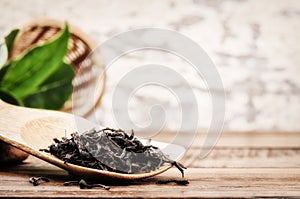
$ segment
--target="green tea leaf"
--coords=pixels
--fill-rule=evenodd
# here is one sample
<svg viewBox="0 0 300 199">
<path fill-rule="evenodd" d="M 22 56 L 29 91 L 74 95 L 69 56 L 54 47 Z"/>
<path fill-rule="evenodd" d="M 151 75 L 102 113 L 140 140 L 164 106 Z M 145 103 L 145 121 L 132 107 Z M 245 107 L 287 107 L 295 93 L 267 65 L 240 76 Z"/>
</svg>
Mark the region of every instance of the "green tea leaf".
<svg viewBox="0 0 300 199">
<path fill-rule="evenodd" d="M 9 54 L 11 50 L 15 39 L 19 31 L 19 29 L 13 29 L 5 38 L 5 43 L 0 44 L 0 81 L 2 81 L 2 79 L 8 68 L 9 67 L 1 67 L 7 62 Z"/>
<path fill-rule="evenodd" d="M 15 29 L 13 30 L 5 37 L 5 41 L 7 48 L 8 52 L 11 52 L 11 50 L 13 46 L 14 41 L 19 31 L 19 29 Z"/>
<path fill-rule="evenodd" d="M 57 71 L 53 74 L 40 86 L 38 90 L 30 95 L 26 98 L 25 98 L 23 102 L 26 107 L 40 108 L 51 109 L 60 109 L 68 99 L 71 94 L 73 89 L 72 84 L 72 80 L 74 76 L 74 72 L 72 66 L 68 64 L 61 62 L 61 64 Z"/>
<path fill-rule="evenodd" d="M 1 43 L 0 46 L 0 68 L 2 68 L 2 67 L 6 62 L 8 58 L 8 53 L 7 48 L 5 43 Z"/>
<path fill-rule="evenodd" d="M 23 104 L 20 100 L 15 97 L 8 92 L 1 90 L 0 91 L 0 98 L 4 101 L 11 104 L 18 105 L 22 106 Z"/>
<path fill-rule="evenodd" d="M 6 65 L 1 68 L 0 69 L 0 84 L 1 86 L 1 82 L 3 78 L 6 73 L 6 72 L 8 69 L 10 65 Z"/>
<path fill-rule="evenodd" d="M 26 53 L 21 57 L 8 63 L 8 68 L 2 80 L 1 84 L 2 90 L 8 91 L 12 94 L 19 99 L 23 99 L 35 92 L 39 90 L 41 84 L 53 74 L 61 65 L 61 63 L 67 51 L 69 37 L 71 36 L 67 25 L 56 38 L 41 45 L 34 47 Z"/>
</svg>

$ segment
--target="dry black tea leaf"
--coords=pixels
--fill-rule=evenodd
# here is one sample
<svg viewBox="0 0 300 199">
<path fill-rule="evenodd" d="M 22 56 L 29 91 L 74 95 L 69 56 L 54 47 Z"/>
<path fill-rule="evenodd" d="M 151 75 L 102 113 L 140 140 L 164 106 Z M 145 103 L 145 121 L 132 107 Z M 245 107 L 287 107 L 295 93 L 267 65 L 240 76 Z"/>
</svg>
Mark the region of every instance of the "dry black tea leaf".
<svg viewBox="0 0 300 199">
<path fill-rule="evenodd" d="M 189 183 L 189 181 L 185 179 L 180 180 L 176 179 L 169 179 L 167 180 L 160 180 L 155 183 L 158 184 L 163 184 L 176 183 L 178 185 L 188 185 Z"/>
<path fill-rule="evenodd" d="M 72 138 L 68 139 L 64 137 L 62 140 L 54 139 L 55 143 L 49 146 L 49 150 L 42 150 L 52 154 L 66 163 L 70 163 L 81 166 L 97 169 L 131 174 L 136 173 L 145 173 L 153 171 L 167 164 L 171 164 L 175 166 L 179 169 L 183 177 L 185 167 L 179 163 L 170 159 L 158 148 L 152 145 L 144 145 L 134 136 L 134 132 L 130 135 L 126 134 L 123 130 L 118 130 L 107 128 L 97 131 L 93 129 L 82 134 L 76 133 L 71 134 Z"/>
<path fill-rule="evenodd" d="M 91 189 L 97 187 L 98 187 L 102 188 L 106 190 L 110 190 L 110 187 L 106 185 L 100 184 L 96 183 L 98 184 L 87 183 L 84 179 L 79 180 L 81 181 L 70 181 L 64 182 L 64 184 L 62 185 L 66 186 L 75 185 L 79 185 L 80 189 Z"/>
<path fill-rule="evenodd" d="M 41 181 L 47 182 L 51 182 L 50 181 L 48 178 L 44 177 L 31 177 L 29 180 L 29 182 L 33 184 L 34 186 L 38 186 L 39 185 Z"/>
</svg>

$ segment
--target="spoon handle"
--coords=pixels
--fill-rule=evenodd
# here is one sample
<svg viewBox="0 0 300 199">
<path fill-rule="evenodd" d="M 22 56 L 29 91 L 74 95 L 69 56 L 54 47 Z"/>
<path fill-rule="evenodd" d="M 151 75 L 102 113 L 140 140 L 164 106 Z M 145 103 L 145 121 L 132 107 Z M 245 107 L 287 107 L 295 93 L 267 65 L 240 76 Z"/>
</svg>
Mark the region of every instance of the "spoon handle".
<svg viewBox="0 0 300 199">
<path fill-rule="evenodd" d="M 14 141 L 25 144 L 30 143 L 31 146 L 41 147 L 36 144 L 48 142 L 47 144 L 51 143 L 51 140 L 56 136 L 60 137 L 63 136 L 65 131 L 71 132 L 75 130 L 74 125 L 74 117 L 73 115 L 57 111 L 54 111 L 38 109 L 29 108 L 11 105 L 4 102 L 0 99 L 0 139 L 6 142 L 10 140 L 9 144 Z"/>
<path fill-rule="evenodd" d="M 29 110 L 28 112 L 27 110 L 20 107 L 14 106 L 6 103 L 1 100 L 0 101 L 0 136 L 4 136 L 20 141 L 20 130 L 21 126 L 25 124 L 27 121 L 31 119 L 31 115 Z"/>
<path fill-rule="evenodd" d="M 66 129 L 70 132 L 74 132 L 74 122 L 71 122 L 74 120 L 73 115 L 61 112 L 21 107 L 8 104 L 0 100 L 0 140 L 1 140 L 15 147 L 41 159 L 65 169 L 67 167 L 62 161 L 40 152 L 39 149 L 46 148 L 51 144 L 53 137 L 61 137 L 65 136 Z"/>
<path fill-rule="evenodd" d="M 0 134 L 3 135 L 9 136 L 10 138 L 14 138 L 19 140 L 20 136 L 20 131 L 22 127 L 23 126 L 29 121 L 39 118 L 52 115 L 54 114 L 49 111 L 45 111 L 36 109 L 27 108 L 18 106 L 11 105 L 0 100 Z M 54 115 L 57 116 L 57 114 Z"/>
</svg>

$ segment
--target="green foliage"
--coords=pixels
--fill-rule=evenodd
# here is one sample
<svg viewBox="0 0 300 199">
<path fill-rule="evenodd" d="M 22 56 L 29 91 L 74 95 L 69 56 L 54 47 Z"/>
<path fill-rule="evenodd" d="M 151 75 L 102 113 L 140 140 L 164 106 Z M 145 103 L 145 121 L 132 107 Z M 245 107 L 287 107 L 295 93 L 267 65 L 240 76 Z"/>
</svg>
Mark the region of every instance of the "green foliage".
<svg viewBox="0 0 300 199">
<path fill-rule="evenodd" d="M 37 108 L 54 109 L 60 109 L 72 93 L 72 80 L 74 76 L 74 72 L 70 64 L 63 63 L 63 60 L 67 52 L 70 35 L 67 24 L 59 35 L 44 44 L 35 46 L 16 59 L 8 62 L 0 69 L 0 98 L 4 100 L 5 96 L 9 96 L 10 100 L 14 98 L 21 105 Z M 13 43 L 18 31 L 14 30 L 5 38 L 7 49 L 11 50 Z"/>
</svg>

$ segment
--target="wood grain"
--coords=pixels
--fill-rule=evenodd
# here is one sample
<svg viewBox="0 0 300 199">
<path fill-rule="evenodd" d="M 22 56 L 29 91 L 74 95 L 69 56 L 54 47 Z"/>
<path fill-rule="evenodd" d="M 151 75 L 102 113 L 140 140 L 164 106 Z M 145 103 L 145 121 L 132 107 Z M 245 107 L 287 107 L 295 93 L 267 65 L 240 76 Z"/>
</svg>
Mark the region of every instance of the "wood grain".
<svg viewBox="0 0 300 199">
<path fill-rule="evenodd" d="M 236 168 L 271 168 L 294 167 L 300 167 L 300 148 L 237 148 L 215 147 L 208 156 L 202 159 L 199 158 L 201 148 L 193 148 L 189 149 L 184 157 L 181 161 L 188 167 L 215 168 L 225 168 L 229 167 Z"/>
<path fill-rule="evenodd" d="M 212 148 L 210 153 L 204 158 L 200 158 L 200 153 L 203 148 L 201 147 L 206 135 L 205 133 L 199 132 L 190 145 L 185 155 L 181 161 L 188 167 L 232 167 L 260 167 L 265 168 L 296 167 L 300 166 L 300 132 L 270 132 L 262 131 L 260 132 L 226 132 L 222 133 L 216 145 Z M 177 134 L 173 132 L 162 132 L 156 136 L 156 139 L 166 142 L 173 140 L 175 136 L 179 136 L 181 141 L 182 140 L 186 139 L 183 134 Z"/>
<path fill-rule="evenodd" d="M 251 197 L 255 196 L 259 197 L 272 196 L 300 196 L 300 168 L 270 168 L 266 169 L 256 168 L 190 168 L 186 170 L 186 177 L 191 183 L 186 186 L 181 186 L 172 184 L 164 185 L 156 185 L 157 180 L 174 179 L 180 179 L 180 174 L 176 169 L 172 169 L 161 175 L 156 177 L 134 182 L 132 184 L 118 185 L 111 185 L 111 190 L 108 191 L 100 189 L 83 190 L 76 186 L 72 186 L 64 187 L 62 182 L 72 179 L 65 171 L 56 168 L 50 165 L 46 165 L 42 163 L 34 164 L 28 163 L 23 165 L 10 169 L 3 169 L 0 173 L 0 195 L 3 197 L 41 197 L 45 198 L 60 197 L 96 197 L 100 198 L 111 197 L 124 197 L 128 198 L 135 197 L 147 198 L 160 197 L 233 197 Z M 49 177 L 51 181 L 40 185 L 36 187 L 31 185 L 28 181 L 29 177 L 34 176 L 41 176 Z"/>
<path fill-rule="evenodd" d="M 233 148 L 231 147 L 250 148 L 300 148 L 300 132 L 282 132 L 284 131 L 276 132 L 261 131 L 249 132 L 239 132 L 225 132 L 221 133 L 215 146 L 216 147 L 226 147 Z M 201 147 L 207 135 L 209 137 L 215 136 L 212 134 L 208 134 L 203 131 L 200 131 L 195 134 L 187 133 L 166 132 L 162 131 L 156 135 L 151 139 L 158 140 L 164 142 L 172 142 L 175 138 L 180 141 L 193 148 L 196 147 Z M 191 143 L 184 143 L 188 141 Z M 191 140 L 190 137 L 194 137 Z"/>
<path fill-rule="evenodd" d="M 135 197 L 144 198 L 162 198 L 181 197 L 185 198 L 206 197 L 291 197 L 300 198 L 300 150 L 299 143 L 300 133 L 294 133 L 278 132 L 274 133 L 257 133 L 252 134 L 230 133 L 224 133 L 217 144 L 208 156 L 201 160 L 198 155 L 201 148 L 196 144 L 197 139 L 189 149 L 181 162 L 190 167 L 185 171 L 185 176 L 191 183 L 186 186 L 182 186 L 173 184 L 159 185 L 155 183 L 159 180 L 174 179 L 181 179 L 180 172 L 174 168 L 158 176 L 138 181 L 135 181 L 130 184 L 112 184 L 110 190 L 95 189 L 83 190 L 77 186 L 63 187 L 63 181 L 74 180 L 75 177 L 70 175 L 65 171 L 33 157 L 26 160 L 24 164 L 16 166 L 7 166 L 1 165 L 0 170 L 0 197 L 33 198 L 78 198 L 82 197 L 97 198 L 103 198 L 120 197 L 131 198 Z M 31 176 L 44 176 L 50 178 L 51 182 L 42 184 L 36 187 L 32 186 L 28 181 Z M 271 145 L 269 137 L 272 141 L 272 147 Z M 241 146 L 242 142 L 246 146 Z M 167 135 L 164 139 L 168 139 Z"/>
</svg>

